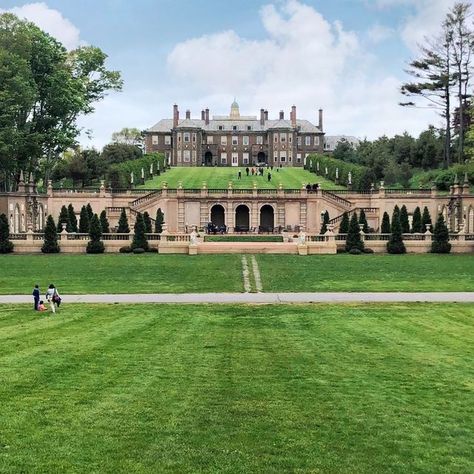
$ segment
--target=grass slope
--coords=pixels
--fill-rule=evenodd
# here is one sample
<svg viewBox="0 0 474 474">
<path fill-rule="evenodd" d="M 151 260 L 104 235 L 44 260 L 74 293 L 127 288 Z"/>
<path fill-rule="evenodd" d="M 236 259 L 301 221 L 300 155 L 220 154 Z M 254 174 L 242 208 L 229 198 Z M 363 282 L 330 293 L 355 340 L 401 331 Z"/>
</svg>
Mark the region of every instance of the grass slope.
<svg viewBox="0 0 474 474">
<path fill-rule="evenodd" d="M 430 254 L 414 255 L 356 255 L 340 254 L 335 256 L 327 255 L 301 256 L 257 255 L 264 291 L 270 292 L 369 291 L 474 291 L 474 255 L 434 255 Z"/>
<path fill-rule="evenodd" d="M 24 255 L 0 256 L 0 267 L 6 271 L 0 271 L 0 294 L 23 294 L 31 292 L 35 283 L 39 283 L 41 290 L 45 291 L 51 282 L 55 284 L 61 293 L 77 294 L 86 293 L 175 293 L 198 292 L 218 292 L 222 291 L 237 292 L 244 291 L 241 275 L 241 257 L 237 255 L 215 255 L 191 257 L 184 255 L 161 255 L 153 254 L 135 255 L 131 254 L 75 255 Z"/>
<path fill-rule="evenodd" d="M 474 467 L 472 444 L 474 425 L 472 362 L 474 355 L 474 305 L 426 305 L 222 306 L 108 306 L 66 305 L 59 316 L 39 315 L 24 306 L 0 307 L 0 472 L 99 472 L 103 473 L 206 472 L 241 473 L 255 472 L 408 473 L 473 473 Z"/>
<path fill-rule="evenodd" d="M 233 187 L 236 188 L 252 189 L 254 181 L 260 189 L 276 189 L 281 182 L 284 188 L 299 189 L 305 184 L 318 182 L 325 189 L 342 189 L 342 187 L 337 185 L 333 182 L 301 168 L 295 168 L 289 167 L 280 169 L 278 173 L 276 168 L 271 172 L 272 176 L 272 180 L 268 183 L 267 170 L 263 176 L 246 176 L 245 167 L 241 168 L 225 167 L 177 167 L 169 170 L 153 179 L 146 182 L 144 186 L 138 186 L 146 188 L 161 188 L 163 181 L 167 182 L 169 188 L 177 188 L 181 180 L 184 188 L 194 189 L 202 187 L 203 182 L 206 182 L 207 187 L 211 189 L 218 189 L 227 188 L 229 181 L 233 181 Z M 242 179 L 238 181 L 237 176 L 240 169 L 242 173 Z"/>
</svg>

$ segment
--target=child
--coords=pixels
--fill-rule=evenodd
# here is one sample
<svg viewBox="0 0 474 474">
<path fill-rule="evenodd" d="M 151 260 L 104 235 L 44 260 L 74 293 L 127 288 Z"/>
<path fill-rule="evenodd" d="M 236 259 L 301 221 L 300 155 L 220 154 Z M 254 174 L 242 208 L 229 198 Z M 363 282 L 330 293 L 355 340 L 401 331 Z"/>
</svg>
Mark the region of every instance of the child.
<svg viewBox="0 0 474 474">
<path fill-rule="evenodd" d="M 42 299 L 39 303 L 37 310 L 41 312 L 42 311 L 46 311 L 47 309 L 45 305 L 44 304 L 43 300 Z"/>
</svg>

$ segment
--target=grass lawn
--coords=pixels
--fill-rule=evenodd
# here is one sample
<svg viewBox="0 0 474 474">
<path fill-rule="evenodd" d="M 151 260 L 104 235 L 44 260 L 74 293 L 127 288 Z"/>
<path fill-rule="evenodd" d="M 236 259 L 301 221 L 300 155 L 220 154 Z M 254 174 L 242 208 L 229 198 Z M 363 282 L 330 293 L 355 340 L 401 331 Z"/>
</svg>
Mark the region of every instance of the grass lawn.
<svg viewBox="0 0 474 474">
<path fill-rule="evenodd" d="M 132 254 L 76 255 L 22 255 L 0 256 L 0 294 L 29 294 L 34 284 L 39 282 L 41 290 L 45 291 L 50 283 L 54 283 L 58 288 L 59 292 L 72 294 L 91 293 L 175 293 L 198 292 L 243 292 L 241 272 L 241 257 L 237 255 L 214 255 L 190 257 L 186 255 L 162 255 L 152 254 L 136 255 Z"/>
<path fill-rule="evenodd" d="M 264 291 L 270 292 L 354 291 L 474 291 L 474 255 L 433 255 L 429 254 L 417 255 L 347 255 L 349 254 L 310 256 L 276 255 L 257 255 Z"/>
<path fill-rule="evenodd" d="M 169 188 L 177 188 L 180 180 L 184 188 L 196 189 L 201 188 L 204 181 L 209 189 L 218 189 L 227 188 L 229 181 L 233 181 L 233 187 L 237 188 L 252 189 L 254 181 L 259 188 L 270 189 L 278 188 L 280 182 L 284 188 L 295 189 L 300 189 L 303 182 L 305 184 L 318 182 L 323 188 L 328 190 L 335 189 L 343 189 L 343 187 L 337 185 L 333 182 L 301 168 L 295 168 L 289 167 L 280 169 L 278 173 L 275 167 L 272 173 L 272 180 L 268 183 L 266 171 L 263 177 L 259 176 L 246 176 L 245 168 L 223 167 L 175 167 L 156 177 L 152 180 L 146 181 L 144 186 L 138 186 L 145 188 L 161 188 L 163 180 L 167 182 Z M 242 179 L 238 181 L 237 176 L 239 169 L 242 173 Z"/>
<path fill-rule="evenodd" d="M 472 364 L 474 353 L 474 305 L 412 305 L 217 306 L 101 305 L 66 305 L 58 316 L 34 314 L 28 306 L 0 307 L 0 472 L 99 472 L 103 473 L 208 472 L 236 473 L 271 472 L 371 473 L 474 473 L 474 422 Z"/>
</svg>

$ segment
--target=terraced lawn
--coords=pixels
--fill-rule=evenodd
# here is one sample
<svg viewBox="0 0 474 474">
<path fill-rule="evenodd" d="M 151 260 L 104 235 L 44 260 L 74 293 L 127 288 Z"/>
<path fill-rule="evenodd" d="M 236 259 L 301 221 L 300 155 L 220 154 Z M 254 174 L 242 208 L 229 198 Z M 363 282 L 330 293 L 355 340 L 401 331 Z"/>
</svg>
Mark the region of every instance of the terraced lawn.
<svg viewBox="0 0 474 474">
<path fill-rule="evenodd" d="M 180 182 L 184 188 L 194 189 L 201 188 L 205 181 L 208 188 L 217 189 L 227 188 L 231 180 L 234 188 L 245 189 L 251 189 L 255 182 L 260 189 L 277 189 L 280 183 L 286 188 L 293 189 L 300 189 L 303 184 L 314 183 L 318 183 L 326 190 L 343 189 L 343 187 L 337 185 L 333 182 L 301 168 L 295 168 L 289 167 L 271 171 L 272 178 L 269 183 L 267 176 L 268 171 L 266 170 L 263 176 L 246 176 L 245 168 L 223 167 L 175 167 L 156 177 L 152 180 L 147 181 L 144 186 L 139 187 L 152 189 L 157 188 L 161 188 L 164 181 L 168 182 L 168 187 L 173 188 L 177 188 Z M 240 170 L 242 174 L 242 178 L 238 180 L 238 171 Z"/>
<path fill-rule="evenodd" d="M 466 474 L 474 472 L 474 423 L 472 363 L 474 356 L 474 305 L 404 305 L 225 306 L 93 305 L 66 305 L 57 316 L 35 314 L 28 306 L 0 307 L 0 472 L 194 473 L 199 472 L 243 473 L 271 472 L 372 473 L 449 473 Z"/>
</svg>

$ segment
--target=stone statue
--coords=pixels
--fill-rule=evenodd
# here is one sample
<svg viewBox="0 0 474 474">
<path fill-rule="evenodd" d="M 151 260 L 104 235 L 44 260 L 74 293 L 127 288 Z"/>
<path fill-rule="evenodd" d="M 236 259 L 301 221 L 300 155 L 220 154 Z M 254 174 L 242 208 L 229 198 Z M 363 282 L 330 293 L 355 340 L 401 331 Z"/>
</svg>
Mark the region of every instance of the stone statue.
<svg viewBox="0 0 474 474">
<path fill-rule="evenodd" d="M 192 245 L 196 245 L 197 243 L 197 235 L 198 235 L 195 230 L 193 230 L 190 235 L 190 244 Z"/>
<path fill-rule="evenodd" d="M 349 170 L 348 177 L 348 184 L 351 185 L 352 183 L 352 175 L 350 171 Z"/>
<path fill-rule="evenodd" d="M 301 230 L 299 234 L 298 235 L 298 245 L 305 245 L 306 243 L 306 233 Z"/>
</svg>

